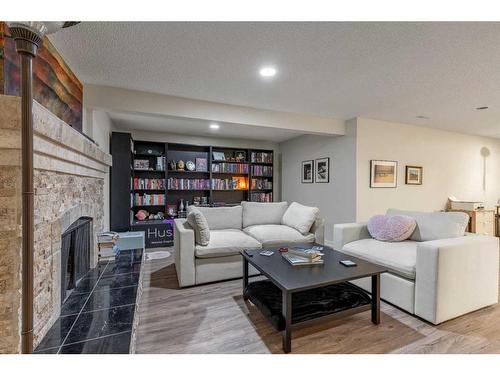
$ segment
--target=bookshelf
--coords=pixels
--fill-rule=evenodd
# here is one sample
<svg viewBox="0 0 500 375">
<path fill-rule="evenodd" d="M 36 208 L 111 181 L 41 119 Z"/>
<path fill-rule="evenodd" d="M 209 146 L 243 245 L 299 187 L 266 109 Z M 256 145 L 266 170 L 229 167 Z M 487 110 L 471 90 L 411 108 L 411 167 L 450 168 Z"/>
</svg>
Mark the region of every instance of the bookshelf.
<svg viewBox="0 0 500 375">
<path fill-rule="evenodd" d="M 274 155 L 272 150 L 246 149 L 162 142 L 152 142 L 132 139 L 130 133 L 112 132 L 111 149 L 113 160 L 111 176 L 111 229 L 116 231 L 137 230 L 139 226 L 143 231 L 146 225 L 154 226 L 163 223 L 154 216 L 162 212 L 165 218 L 184 217 L 186 205 L 214 206 L 236 205 L 243 201 L 273 202 L 274 193 L 273 179 L 274 173 Z M 139 210 L 144 210 L 153 215 L 151 220 L 137 220 L 135 216 Z M 184 212 L 180 212 L 180 206 L 184 206 Z M 176 211 L 175 217 L 168 214 Z"/>
</svg>

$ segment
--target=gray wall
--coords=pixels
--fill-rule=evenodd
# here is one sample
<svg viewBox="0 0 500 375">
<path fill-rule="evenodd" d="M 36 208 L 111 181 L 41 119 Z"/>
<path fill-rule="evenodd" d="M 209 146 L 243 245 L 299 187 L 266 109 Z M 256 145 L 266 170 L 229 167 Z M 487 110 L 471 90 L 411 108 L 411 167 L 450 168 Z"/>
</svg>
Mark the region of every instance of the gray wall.
<svg viewBox="0 0 500 375">
<path fill-rule="evenodd" d="M 335 137 L 308 135 L 298 137 L 280 144 L 281 160 L 281 182 L 282 200 L 290 202 L 295 201 L 307 205 L 319 207 L 321 212 L 321 216 L 326 219 L 326 229 L 325 238 L 328 242 L 333 240 L 332 231 L 334 223 L 354 222 L 356 217 L 356 120 L 346 122 L 346 135 Z M 330 183 L 301 184 L 301 161 L 317 159 L 323 157 L 330 157 Z"/>
</svg>

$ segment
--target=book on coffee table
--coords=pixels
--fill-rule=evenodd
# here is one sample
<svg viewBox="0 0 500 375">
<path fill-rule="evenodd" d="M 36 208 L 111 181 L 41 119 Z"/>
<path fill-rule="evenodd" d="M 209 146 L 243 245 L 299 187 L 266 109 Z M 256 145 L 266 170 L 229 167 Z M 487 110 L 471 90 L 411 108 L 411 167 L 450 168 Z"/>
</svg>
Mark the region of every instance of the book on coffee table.
<svg viewBox="0 0 500 375">
<path fill-rule="evenodd" d="M 282 257 L 286 259 L 292 266 L 303 266 L 314 265 L 323 264 L 324 262 L 320 255 L 314 258 L 310 258 L 298 255 L 293 254 L 289 252 L 285 252 L 287 253 L 282 253 Z"/>
<path fill-rule="evenodd" d="M 311 259 L 312 259 L 323 256 L 324 254 L 319 250 L 312 248 L 297 247 L 293 247 L 288 249 L 288 253 L 306 258 Z"/>
</svg>

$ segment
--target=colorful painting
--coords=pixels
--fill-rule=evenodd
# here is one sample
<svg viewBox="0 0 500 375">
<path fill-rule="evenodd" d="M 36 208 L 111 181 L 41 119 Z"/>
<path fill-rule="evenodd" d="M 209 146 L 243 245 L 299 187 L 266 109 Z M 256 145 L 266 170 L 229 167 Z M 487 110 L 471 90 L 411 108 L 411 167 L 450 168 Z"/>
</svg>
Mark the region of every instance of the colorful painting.
<svg viewBox="0 0 500 375">
<path fill-rule="evenodd" d="M 79 131 L 82 129 L 82 106 L 83 88 L 81 83 L 67 65 L 48 39 L 44 37 L 44 42 L 33 62 L 33 95 L 34 99 L 64 121 Z M 11 38 L 5 23 L 0 23 L 0 55 L 1 63 L 0 74 L 1 94 L 20 96 L 20 60 L 15 48 L 15 41 Z"/>
</svg>

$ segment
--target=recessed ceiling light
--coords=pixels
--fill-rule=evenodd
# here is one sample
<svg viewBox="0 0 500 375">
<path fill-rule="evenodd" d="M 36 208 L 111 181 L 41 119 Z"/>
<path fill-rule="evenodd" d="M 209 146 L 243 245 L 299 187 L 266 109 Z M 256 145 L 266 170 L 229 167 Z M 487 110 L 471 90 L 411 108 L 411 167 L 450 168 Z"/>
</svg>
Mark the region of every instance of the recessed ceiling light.
<svg viewBox="0 0 500 375">
<path fill-rule="evenodd" d="M 259 71 L 259 74 L 263 77 L 267 78 L 275 76 L 277 72 L 276 68 L 275 68 L 271 66 L 264 66 L 266 67 L 262 67 Z"/>
<path fill-rule="evenodd" d="M 220 127 L 220 125 L 215 123 L 212 123 L 208 126 L 212 129 L 219 129 Z"/>
<path fill-rule="evenodd" d="M 428 120 L 429 118 L 429 117 L 422 115 L 417 115 L 416 118 L 421 119 L 423 119 Z"/>
<path fill-rule="evenodd" d="M 482 107 L 477 107 L 476 110 L 485 110 L 489 108 L 488 106 L 480 106 Z"/>
</svg>

